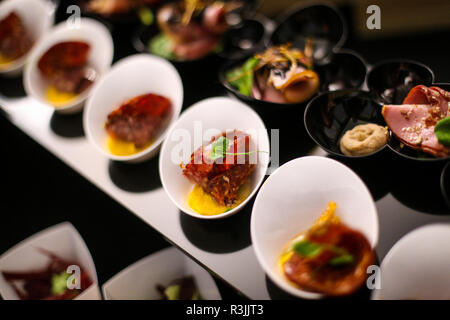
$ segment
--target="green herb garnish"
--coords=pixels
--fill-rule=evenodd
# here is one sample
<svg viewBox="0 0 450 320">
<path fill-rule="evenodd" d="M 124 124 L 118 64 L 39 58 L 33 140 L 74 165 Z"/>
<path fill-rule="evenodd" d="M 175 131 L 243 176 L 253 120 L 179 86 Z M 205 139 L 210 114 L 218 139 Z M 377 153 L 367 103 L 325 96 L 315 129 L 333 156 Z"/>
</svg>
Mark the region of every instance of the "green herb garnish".
<svg viewBox="0 0 450 320">
<path fill-rule="evenodd" d="M 227 81 L 233 86 L 238 89 L 239 92 L 247 96 L 250 96 L 253 85 L 254 79 L 253 70 L 258 64 L 260 60 L 254 57 L 251 57 L 240 67 L 227 72 L 226 77 Z"/>
<path fill-rule="evenodd" d="M 439 121 L 436 125 L 434 129 L 434 132 L 437 138 L 439 143 L 446 146 L 450 146 L 450 116 Z"/>
<path fill-rule="evenodd" d="M 70 275 L 70 274 L 64 271 L 65 272 L 63 272 L 59 274 L 53 274 L 51 280 L 51 293 L 54 295 L 58 295 L 63 293 L 68 289 L 67 285 L 67 281 Z"/>
<path fill-rule="evenodd" d="M 293 249 L 294 251 L 303 257 L 310 258 L 316 257 L 317 256 L 322 252 L 323 248 L 323 246 L 319 244 L 306 240 L 302 240 L 294 244 Z"/>
<path fill-rule="evenodd" d="M 308 240 L 301 240 L 293 245 L 292 250 L 304 258 L 313 258 L 317 256 L 323 252 L 323 250 L 328 250 L 333 252 L 338 255 L 326 263 L 332 266 L 341 266 L 350 264 L 354 262 L 354 256 L 348 253 L 345 249 L 331 245 L 313 242 Z"/>
<path fill-rule="evenodd" d="M 177 59 L 177 57 L 173 51 L 172 40 L 168 37 L 165 35 L 161 33 L 152 38 L 149 43 L 149 51 L 152 53 L 162 57 L 166 59 L 173 60 Z"/>
<path fill-rule="evenodd" d="M 215 160 L 223 158 L 227 155 L 248 155 L 255 152 L 266 152 L 264 151 L 254 151 L 235 153 L 231 152 L 227 152 L 228 148 L 231 143 L 229 139 L 223 136 L 222 136 L 212 143 L 212 147 L 210 156 L 211 160 L 215 161 Z"/>
<path fill-rule="evenodd" d="M 333 266 L 341 266 L 351 264 L 354 262 L 354 258 L 353 255 L 349 254 L 345 254 L 336 257 L 332 259 L 327 263 Z"/>
</svg>

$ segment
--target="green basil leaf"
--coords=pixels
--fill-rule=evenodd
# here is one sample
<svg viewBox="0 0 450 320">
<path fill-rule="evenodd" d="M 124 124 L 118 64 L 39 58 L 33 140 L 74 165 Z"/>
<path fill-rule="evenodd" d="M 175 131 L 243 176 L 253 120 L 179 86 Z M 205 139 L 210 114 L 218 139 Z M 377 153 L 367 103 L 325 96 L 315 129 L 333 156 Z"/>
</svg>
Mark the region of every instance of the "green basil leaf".
<svg viewBox="0 0 450 320">
<path fill-rule="evenodd" d="M 230 140 L 225 137 L 222 136 L 212 143 L 212 150 L 210 156 L 211 160 L 215 160 L 220 158 L 224 158 L 230 144 Z"/>
<path fill-rule="evenodd" d="M 450 116 L 439 121 L 436 125 L 434 129 L 434 132 L 437 138 L 439 143 L 446 146 L 450 146 Z"/>
<path fill-rule="evenodd" d="M 253 85 L 254 78 L 253 74 L 253 70 L 259 62 L 259 59 L 255 58 L 256 57 L 251 57 L 240 67 L 227 72 L 226 77 L 227 81 L 233 86 L 239 90 L 239 92 L 247 96 L 250 96 Z"/>
<path fill-rule="evenodd" d="M 323 250 L 323 246 L 319 244 L 305 240 L 301 240 L 303 241 L 298 242 L 293 245 L 293 250 L 297 253 L 303 257 L 310 258 L 318 256 L 322 251 Z"/>
<path fill-rule="evenodd" d="M 333 266 L 341 266 L 350 264 L 354 262 L 354 258 L 353 255 L 349 254 L 345 254 L 334 258 L 329 261 L 329 264 Z"/>
</svg>

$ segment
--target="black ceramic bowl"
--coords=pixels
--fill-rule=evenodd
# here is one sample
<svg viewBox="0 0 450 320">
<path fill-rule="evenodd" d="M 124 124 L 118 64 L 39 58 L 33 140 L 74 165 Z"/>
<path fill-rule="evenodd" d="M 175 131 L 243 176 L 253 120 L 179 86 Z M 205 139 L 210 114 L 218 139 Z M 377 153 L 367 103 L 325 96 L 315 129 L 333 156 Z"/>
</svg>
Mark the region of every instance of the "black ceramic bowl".
<svg viewBox="0 0 450 320">
<path fill-rule="evenodd" d="M 367 76 L 367 85 L 369 90 L 373 95 L 374 99 L 381 104 L 401 104 L 406 96 L 413 87 L 420 84 L 428 86 L 434 81 L 434 73 L 428 66 L 416 61 L 400 59 L 390 60 L 382 61 L 372 66 Z"/>
<path fill-rule="evenodd" d="M 319 75 L 320 83 L 319 92 L 335 91 L 339 90 L 355 88 L 356 89 L 361 87 L 365 80 L 367 69 L 365 61 L 360 55 L 353 51 L 349 50 L 342 50 L 337 53 L 333 54 L 329 63 L 317 67 L 316 70 Z"/>
<path fill-rule="evenodd" d="M 276 45 L 291 42 L 295 48 L 304 49 L 307 38 L 314 39 L 314 52 L 313 56 L 316 63 L 325 62 L 332 52 L 336 52 L 344 43 L 347 37 L 347 27 L 344 19 L 341 13 L 332 4 L 319 3 L 315 4 L 301 4 L 289 9 L 277 19 L 278 26 L 274 30 L 269 39 L 269 45 Z"/>
<path fill-rule="evenodd" d="M 450 156 L 444 157 L 434 157 L 433 155 L 417 150 L 408 147 L 403 145 L 391 132 L 390 134 L 390 138 L 388 142 L 388 145 L 390 149 L 400 156 L 410 160 L 421 161 L 450 161 Z M 447 91 L 450 91 L 450 84 L 440 83 L 431 84 L 426 86 L 436 86 L 441 88 Z"/>
<path fill-rule="evenodd" d="M 345 51 L 345 52 L 333 54 L 329 63 L 317 67 L 315 70 L 318 73 L 320 82 L 319 93 L 327 91 L 332 91 L 338 89 L 359 89 L 364 82 L 366 74 L 366 65 L 362 58 L 357 54 L 351 51 Z M 262 116 L 266 113 L 283 111 L 290 109 L 302 110 L 307 104 L 309 100 L 301 103 L 287 104 L 275 103 L 256 99 L 241 93 L 226 80 L 226 72 L 242 65 L 250 56 L 244 58 L 234 61 L 229 61 L 223 65 L 219 72 L 219 79 L 228 92 L 239 99 L 251 105 L 258 112 L 263 113 Z"/>
<path fill-rule="evenodd" d="M 444 167 L 441 176 L 441 182 L 440 180 L 442 194 L 446 202 L 449 209 L 450 209 L 450 160 Z"/>
<path fill-rule="evenodd" d="M 382 126 L 386 125 L 380 111 L 381 107 L 377 102 L 373 100 L 369 92 L 352 89 L 327 92 L 321 94 L 310 101 L 304 113 L 304 121 L 306 130 L 312 139 L 323 149 L 329 153 L 338 156 L 348 158 L 364 158 L 375 154 L 386 148 L 385 146 L 370 154 L 359 156 L 348 156 L 343 154 L 340 150 L 339 144 L 341 138 L 347 130 L 351 130 L 357 125 L 369 123 L 374 123 Z"/>
</svg>

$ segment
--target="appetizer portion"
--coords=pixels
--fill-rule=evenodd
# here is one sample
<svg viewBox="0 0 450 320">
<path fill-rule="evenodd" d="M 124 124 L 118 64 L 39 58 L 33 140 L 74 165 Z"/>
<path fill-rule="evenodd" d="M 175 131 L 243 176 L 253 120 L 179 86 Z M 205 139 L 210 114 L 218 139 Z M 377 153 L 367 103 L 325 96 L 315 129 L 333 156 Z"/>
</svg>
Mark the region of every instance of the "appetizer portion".
<svg viewBox="0 0 450 320">
<path fill-rule="evenodd" d="M 221 37 L 229 27 L 226 17 L 230 12 L 242 6 L 240 1 L 189 0 L 188 0 L 165 4 L 157 13 L 157 22 L 161 33 L 151 39 L 149 45 L 150 52 L 171 60 L 193 60 L 201 58 L 214 51 L 219 49 Z"/>
<path fill-rule="evenodd" d="M 199 147 L 191 156 L 190 163 L 181 166 L 183 169 L 183 175 L 195 185 L 188 198 L 188 204 L 192 209 L 200 214 L 209 215 L 221 214 L 237 206 L 247 198 L 251 190 L 248 179 L 255 168 L 255 164 L 251 163 L 249 158 L 250 150 L 250 135 L 244 133 L 238 130 L 234 130 L 230 132 L 224 132 L 220 135 L 213 137 L 209 144 Z"/>
<path fill-rule="evenodd" d="M 353 128 L 353 129 L 346 131 L 340 140 L 340 149 L 343 154 L 349 156 L 362 156 L 370 154 L 378 150 L 383 147 L 387 143 L 388 137 L 388 132 L 386 128 L 377 124 L 369 123 L 366 124 L 358 125 Z"/>
<path fill-rule="evenodd" d="M 90 49 L 90 45 L 81 41 L 69 41 L 65 42 L 60 42 L 54 45 L 46 51 L 38 61 L 38 69 L 48 85 L 46 92 L 47 100 L 56 106 L 61 106 L 67 104 L 90 87 L 95 80 L 97 76 L 96 72 L 93 68 L 88 66 L 89 53 Z"/>
<path fill-rule="evenodd" d="M 162 297 L 162 300 L 202 300 L 195 282 L 194 278 L 191 276 L 187 276 L 173 281 L 166 287 L 158 284 L 157 289 L 160 293 Z"/>
<path fill-rule="evenodd" d="M 395 136 L 401 143 L 410 148 L 423 151 L 436 157 L 445 157 L 450 155 L 450 97 L 450 93 L 438 87 L 427 87 L 422 85 L 418 85 L 412 89 L 404 100 L 402 105 L 383 105 L 382 113 L 389 128 Z"/>
<path fill-rule="evenodd" d="M 304 51 L 295 48 L 291 48 L 291 44 L 282 45 L 269 48 L 263 53 L 257 54 L 250 58 L 241 66 L 235 69 L 228 71 L 225 76 L 229 84 L 238 90 L 241 94 L 252 97 L 256 99 L 276 103 L 299 103 L 307 101 L 318 91 L 319 85 L 319 78 L 317 73 L 312 70 L 313 64 L 311 45 L 311 41 L 309 41 Z"/>
<path fill-rule="evenodd" d="M 171 102 L 168 98 L 152 93 L 148 93 L 133 98 L 125 102 L 118 108 L 110 113 L 105 124 L 105 128 L 108 134 L 107 147 L 112 154 L 122 156 L 134 154 L 141 151 L 150 146 L 155 139 L 168 122 L 172 111 L 172 106 Z"/>
<path fill-rule="evenodd" d="M 92 284 L 93 282 L 85 270 L 77 262 L 65 260 L 48 251 L 43 249 L 39 249 L 40 252 L 48 256 L 49 260 L 47 267 L 41 270 L 31 270 L 27 272 L 1 271 L 4 278 L 13 288 L 21 300 L 70 300 L 75 298 Z M 68 267 L 72 265 L 80 266 L 81 271 L 80 276 L 80 289 L 72 289 L 68 288 L 68 281 L 71 274 L 66 272 Z"/>
<path fill-rule="evenodd" d="M 33 42 L 22 21 L 18 14 L 13 11 L 1 20 L 0 21 L 0 68 L 4 67 L 21 57 L 29 51 L 33 43 Z"/>
<path fill-rule="evenodd" d="M 348 295 L 359 289 L 367 279 L 367 268 L 375 262 L 375 253 L 366 237 L 360 232 L 343 224 L 335 214 L 336 203 L 330 202 L 321 216 L 308 231 L 303 232 L 288 243 L 279 260 L 280 270 L 293 285 L 303 290 L 320 293 L 331 296 L 339 296 Z"/>
</svg>

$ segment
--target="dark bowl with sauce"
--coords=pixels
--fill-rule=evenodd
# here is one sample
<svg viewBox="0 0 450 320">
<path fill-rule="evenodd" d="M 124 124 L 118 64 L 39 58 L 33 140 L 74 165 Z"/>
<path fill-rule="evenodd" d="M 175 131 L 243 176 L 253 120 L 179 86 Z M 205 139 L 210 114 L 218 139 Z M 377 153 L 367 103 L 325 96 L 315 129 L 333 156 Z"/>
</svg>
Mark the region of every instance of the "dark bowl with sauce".
<svg viewBox="0 0 450 320">
<path fill-rule="evenodd" d="M 343 154 L 340 149 L 340 141 L 345 132 L 352 129 L 358 125 L 372 123 L 382 126 L 386 126 L 385 122 L 380 112 L 381 106 L 374 100 L 369 92 L 355 89 L 349 89 L 330 92 L 326 92 L 319 95 L 309 102 L 304 114 L 304 124 L 307 131 L 312 140 L 324 150 L 333 155 L 340 157 L 352 159 L 369 157 L 378 153 L 385 149 L 386 145 L 366 155 L 351 156 Z"/>
<path fill-rule="evenodd" d="M 404 145 L 395 137 L 390 130 L 390 136 L 388 142 L 388 146 L 393 152 L 402 157 L 408 160 L 417 161 L 433 162 L 446 161 L 450 161 L 450 155 L 446 157 L 436 157 L 432 155 L 419 150 L 414 149 Z M 443 89 L 450 92 L 450 84 L 446 83 L 434 83 L 426 86 L 435 86 Z"/>
</svg>

